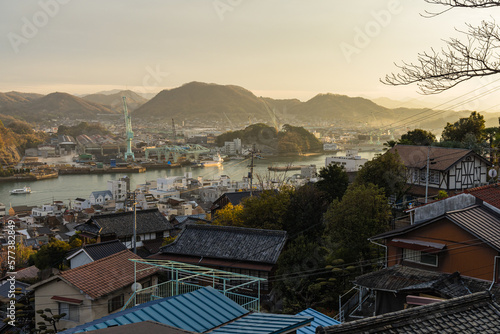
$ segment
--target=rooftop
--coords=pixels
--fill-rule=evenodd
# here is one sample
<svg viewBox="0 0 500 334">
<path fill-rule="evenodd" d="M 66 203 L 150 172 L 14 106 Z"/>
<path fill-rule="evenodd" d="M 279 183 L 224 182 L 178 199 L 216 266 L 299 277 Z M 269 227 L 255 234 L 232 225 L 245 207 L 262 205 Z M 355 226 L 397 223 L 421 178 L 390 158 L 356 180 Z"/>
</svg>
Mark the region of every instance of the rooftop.
<svg viewBox="0 0 500 334">
<path fill-rule="evenodd" d="M 133 235 L 134 217 L 134 212 L 131 211 L 127 212 L 94 216 L 85 223 L 75 226 L 77 230 L 95 235 L 116 235 L 117 238 L 127 237 Z M 149 209 L 147 210 L 140 210 L 136 212 L 137 230 L 137 234 L 154 233 L 174 229 L 168 221 L 157 209 Z"/>
<path fill-rule="evenodd" d="M 417 168 L 421 169 L 426 167 L 428 153 L 433 162 L 431 170 L 446 171 L 459 161 L 469 155 L 475 155 L 487 163 L 487 165 L 491 165 L 491 163 L 478 155 L 471 150 L 466 149 L 450 148 L 427 146 L 401 145 L 396 145 L 387 152 L 393 153 L 397 152 L 401 158 L 402 161 L 407 168 Z"/>
<path fill-rule="evenodd" d="M 161 254 L 167 254 L 184 255 L 242 261 L 248 261 L 275 264 L 285 244 L 287 236 L 285 231 L 270 230 L 208 225 L 196 225 L 188 224 L 173 243 L 161 248 Z"/>
<path fill-rule="evenodd" d="M 66 282 L 75 287 L 92 298 L 96 299 L 127 286 L 131 286 L 134 282 L 134 263 L 128 259 L 142 259 L 129 250 L 123 250 L 123 251 L 93 262 L 75 268 L 60 272 L 57 276 L 61 278 Z M 138 263 L 137 266 L 137 280 L 140 280 L 157 272 L 156 268 L 140 271 L 142 269 L 150 268 L 150 266 Z M 49 282 L 52 278 L 38 283 L 30 287 L 33 289 Z"/>
<path fill-rule="evenodd" d="M 377 333 L 381 334 L 410 333 L 477 333 L 490 334 L 497 333 L 500 325 L 500 306 L 492 300 L 490 293 L 486 291 L 431 304 L 420 306 L 386 314 L 345 323 L 328 327 L 318 327 L 315 332 L 319 334 L 336 333 Z"/>
</svg>

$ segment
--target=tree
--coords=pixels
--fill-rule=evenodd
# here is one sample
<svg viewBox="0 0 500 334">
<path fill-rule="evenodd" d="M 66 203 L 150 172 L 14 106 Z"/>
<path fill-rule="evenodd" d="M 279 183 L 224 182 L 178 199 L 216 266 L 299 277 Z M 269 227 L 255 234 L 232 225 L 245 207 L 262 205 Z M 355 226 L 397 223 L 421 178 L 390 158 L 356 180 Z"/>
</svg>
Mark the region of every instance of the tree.
<svg viewBox="0 0 500 334">
<path fill-rule="evenodd" d="M 401 72 L 388 74 L 381 82 L 392 85 L 406 85 L 416 83 L 422 93 L 427 94 L 440 93 L 474 77 L 482 77 L 500 73 L 500 66 L 498 50 L 500 46 L 500 28 L 495 22 L 482 21 L 478 27 L 467 24 L 467 31 L 460 31 L 464 38 L 452 38 L 445 42 L 446 46 L 439 52 L 434 51 L 419 53 L 415 63 L 404 63 L 397 66 Z M 446 10 L 429 15 L 436 16 L 448 10 L 455 8 L 487 8 L 500 6 L 500 1 L 496 0 L 491 1 L 475 0 L 424 0 L 428 3 L 447 6 Z"/>
<path fill-rule="evenodd" d="M 419 146 L 426 145 L 424 146 L 430 145 L 436 141 L 435 135 L 428 131 L 421 129 L 417 129 L 406 132 L 408 133 L 402 135 L 398 143 L 405 145 L 415 145 Z"/>
<path fill-rule="evenodd" d="M 70 250 L 70 245 L 66 242 L 58 240 L 54 238 L 47 244 L 42 246 L 38 252 L 31 256 L 31 259 L 34 263 L 37 268 L 41 270 L 48 268 L 54 267 L 62 269 L 63 265 L 62 264 L 66 254 L 66 252 Z"/>
<path fill-rule="evenodd" d="M 401 198 L 405 193 L 408 187 L 407 183 L 406 168 L 397 153 L 388 152 L 378 156 L 372 160 L 365 163 L 357 174 L 355 181 L 356 184 L 363 184 L 367 185 L 372 183 L 384 189 L 386 197 L 393 195 L 395 195 L 397 200 Z"/>
<path fill-rule="evenodd" d="M 265 190 L 260 193 L 260 195 L 245 198 L 242 202 L 243 207 L 242 216 L 242 222 L 245 227 L 279 230 L 283 230 L 283 218 L 284 214 L 288 208 L 290 197 L 295 190 L 289 187 L 283 187 L 279 190 Z"/>
<path fill-rule="evenodd" d="M 325 232 L 325 237 L 330 240 L 332 244 L 337 245 L 340 253 L 343 259 L 349 262 L 359 262 L 362 268 L 369 267 L 364 265 L 364 262 L 375 258 L 373 246 L 368 240 L 368 238 L 380 233 L 384 232 L 389 229 L 390 210 L 388 204 L 387 198 L 384 193 L 384 190 L 373 184 L 362 185 L 353 185 L 349 186 L 342 200 L 335 200 L 330 206 L 325 216 L 327 226 Z"/>
<path fill-rule="evenodd" d="M 331 164 L 327 166 L 322 168 L 321 168 L 318 175 L 320 179 L 316 184 L 317 188 L 327 193 L 329 198 L 330 202 L 336 199 L 342 198 L 348 186 L 349 181 L 348 176 L 344 168 L 336 164 Z"/>
<path fill-rule="evenodd" d="M 229 202 L 225 207 L 217 211 L 217 216 L 214 218 L 213 223 L 214 225 L 227 226 L 243 226 L 242 214 L 243 210 L 243 206 L 240 204 L 234 206 Z"/>
<path fill-rule="evenodd" d="M 468 139 L 472 135 L 477 143 L 483 142 L 486 138 L 484 117 L 478 113 L 474 111 L 468 118 L 461 118 L 456 122 L 452 124 L 448 122 L 444 129 L 442 133 L 442 140 L 447 141 L 453 141 L 462 143 Z"/>
<path fill-rule="evenodd" d="M 282 219 L 282 227 L 287 233 L 290 240 L 302 235 L 305 237 L 307 242 L 319 242 L 323 233 L 325 225 L 323 219 L 323 215 L 326 211 L 331 201 L 326 193 L 320 190 L 313 185 L 307 184 L 291 193 L 287 208 L 284 212 Z"/>
</svg>

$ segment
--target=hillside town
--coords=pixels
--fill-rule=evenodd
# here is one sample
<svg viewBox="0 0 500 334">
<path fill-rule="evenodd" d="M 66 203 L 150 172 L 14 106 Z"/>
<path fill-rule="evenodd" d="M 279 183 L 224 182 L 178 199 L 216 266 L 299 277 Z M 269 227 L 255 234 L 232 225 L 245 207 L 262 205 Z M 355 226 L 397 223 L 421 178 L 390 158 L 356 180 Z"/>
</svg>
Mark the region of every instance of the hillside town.
<svg viewBox="0 0 500 334">
<path fill-rule="evenodd" d="M 345 334 L 500 333 L 500 77 L 500 26 L 495 19 L 500 1 L 463 0 L 275 1 L 200 0 L 184 1 L 100 1 L 28 0 L 2 2 L 0 14 L 0 33 L 3 37 L 0 95 L 0 334 L 135 334 L 139 333 L 180 334 Z"/>
</svg>

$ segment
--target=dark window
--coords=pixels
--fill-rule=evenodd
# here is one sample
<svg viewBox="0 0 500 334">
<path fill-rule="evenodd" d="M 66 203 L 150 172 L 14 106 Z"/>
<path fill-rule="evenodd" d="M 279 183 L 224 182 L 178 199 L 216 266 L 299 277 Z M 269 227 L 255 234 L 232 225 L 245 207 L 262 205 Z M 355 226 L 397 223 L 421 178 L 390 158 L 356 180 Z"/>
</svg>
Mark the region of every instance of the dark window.
<svg viewBox="0 0 500 334">
<path fill-rule="evenodd" d="M 110 313 L 124 306 L 124 294 L 120 295 L 108 300 L 108 313 Z"/>
<path fill-rule="evenodd" d="M 156 232 L 156 239 L 162 239 L 163 237 L 163 232 Z"/>
</svg>

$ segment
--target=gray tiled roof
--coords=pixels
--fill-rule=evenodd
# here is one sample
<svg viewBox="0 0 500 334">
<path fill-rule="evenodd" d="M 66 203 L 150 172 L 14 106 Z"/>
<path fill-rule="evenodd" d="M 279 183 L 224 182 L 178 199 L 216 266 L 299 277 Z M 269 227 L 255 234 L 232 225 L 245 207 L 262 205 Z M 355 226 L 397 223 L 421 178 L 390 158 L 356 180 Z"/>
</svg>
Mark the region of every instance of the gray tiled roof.
<svg viewBox="0 0 500 334">
<path fill-rule="evenodd" d="M 286 231 L 256 229 L 235 227 L 204 225 L 200 225 L 188 224 L 174 242 L 161 248 L 160 252 L 164 254 L 176 254 L 234 260 L 252 261 L 272 264 L 276 263 L 286 241 Z"/>
<path fill-rule="evenodd" d="M 106 257 L 127 249 L 127 248 L 123 243 L 118 240 L 114 240 L 110 241 L 93 244 L 85 245 L 83 248 L 90 257 L 95 261 Z"/>
<path fill-rule="evenodd" d="M 431 291 L 439 294 L 445 298 L 451 298 L 466 295 L 472 293 L 488 290 L 491 286 L 491 282 L 465 276 L 461 276 L 458 272 L 451 274 L 431 271 L 398 265 L 395 266 L 365 274 L 357 277 L 354 283 L 359 286 L 373 290 L 410 293 L 414 292 Z M 500 286 L 497 284 L 492 286 L 491 290 L 495 295 L 499 295 Z"/>
<path fill-rule="evenodd" d="M 115 235 L 119 238 L 125 237 L 133 235 L 134 217 L 134 212 L 125 212 L 121 213 L 94 216 L 84 224 L 77 225 L 74 229 L 84 232 L 88 232 L 95 235 Z M 136 212 L 137 230 L 137 234 L 152 233 L 174 229 L 168 221 L 157 209 L 151 209 L 149 210 L 140 210 Z"/>
<path fill-rule="evenodd" d="M 317 327 L 316 333 L 320 334 L 335 333 L 376 333 L 383 334 L 412 333 L 416 334 L 425 333 L 479 333 L 488 334 L 498 333 L 500 326 L 500 305 L 494 302 L 489 292 L 485 291 L 427 305 L 407 309 L 382 315 L 328 327 Z"/>
</svg>

